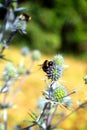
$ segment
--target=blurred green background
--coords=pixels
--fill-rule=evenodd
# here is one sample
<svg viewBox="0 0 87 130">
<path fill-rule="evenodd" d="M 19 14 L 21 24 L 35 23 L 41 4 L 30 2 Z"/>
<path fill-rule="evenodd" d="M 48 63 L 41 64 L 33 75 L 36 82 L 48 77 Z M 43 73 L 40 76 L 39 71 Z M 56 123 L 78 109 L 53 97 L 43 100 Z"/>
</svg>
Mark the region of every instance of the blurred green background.
<svg viewBox="0 0 87 130">
<path fill-rule="evenodd" d="M 87 50 L 87 0 L 45 0 L 32 0 L 26 1 L 28 0 L 22 1 L 24 0 L 20 1 L 20 6 L 28 8 L 27 9 L 27 13 L 32 17 L 32 21 L 28 24 L 27 30 L 28 34 L 23 37 L 23 43 L 25 43 L 29 45 L 32 49 L 36 48 L 41 50 L 42 52 L 50 54 L 57 52 L 62 52 L 78 54 L 86 54 Z M 18 35 L 17 39 L 18 43 L 20 39 L 21 37 L 21 36 L 19 37 Z"/>
<path fill-rule="evenodd" d="M 27 45 L 32 49 L 38 49 L 47 54 L 51 54 L 59 52 L 64 52 L 68 54 L 72 53 L 73 54 L 85 55 L 87 57 L 87 14 L 87 0 L 44 0 L 28 0 L 30 1 L 24 0 L 18 0 L 19 4 L 20 7 L 24 7 L 27 9 L 26 12 L 28 14 L 32 17 L 32 20 L 28 23 L 27 32 L 29 34 L 21 36 L 20 34 L 16 36 L 17 37 L 13 40 L 13 44 L 18 46 L 26 44 Z M 3 12 L 1 9 L 0 13 L 3 17 Z M 21 43 L 19 42 L 20 40 L 21 38 Z"/>
<path fill-rule="evenodd" d="M 38 49 L 45 54 L 47 54 L 51 55 L 55 53 L 62 53 L 70 55 L 73 55 L 81 58 L 81 57 L 86 60 L 87 58 L 87 0 L 17 0 L 19 1 L 19 5 L 20 7 L 24 7 L 27 9 L 26 12 L 28 14 L 32 17 L 32 20 L 28 23 L 27 30 L 27 34 L 17 34 L 10 44 L 16 46 L 16 50 L 10 50 L 11 54 L 6 55 L 9 56 L 15 61 L 18 60 L 17 62 L 18 64 L 19 58 L 17 51 L 18 47 L 25 46 L 23 45 L 28 45 L 32 50 L 34 49 Z M 37 101 L 37 99 L 41 94 L 42 90 L 41 86 L 44 86 L 42 80 L 40 85 L 41 71 L 43 74 L 42 69 L 39 73 L 38 70 L 35 76 L 34 74 L 24 85 L 25 86 L 18 96 L 15 100 L 15 105 L 18 101 L 18 106 L 20 106 L 14 113 L 14 109 L 10 112 L 15 115 L 10 117 L 9 116 L 10 124 L 13 124 L 13 122 L 15 122 L 14 124 L 18 123 L 24 120 L 24 117 L 29 109 L 34 108 Z M 77 87 L 75 86 L 80 86 L 81 83 L 83 83 L 82 77 L 86 74 L 87 74 L 87 63 L 76 60 L 74 61 L 75 60 L 71 58 L 67 60 L 67 64 L 71 65 L 69 69 L 65 74 L 64 80 L 69 81 L 66 86 L 68 86 L 70 90 L 74 90 L 72 89 Z M 77 113 L 71 118 L 71 116 L 68 121 L 65 122 L 64 127 L 65 129 L 70 130 L 86 130 L 87 128 L 87 112 L 82 111 Z M 81 98 L 81 100 L 84 100 L 84 97 L 87 97 L 87 93 L 85 94 L 84 95 L 84 90 L 79 94 L 78 95 L 77 93 L 78 97 L 77 99 Z M 5 13 L 4 10 L 0 9 L 0 18 L 2 19 Z M 46 57 L 42 59 L 48 59 L 48 57 Z M 87 88 L 85 88 L 85 92 L 87 92 Z M 75 100 L 76 103 L 76 96 L 74 96 Z M 14 116 L 17 115 L 17 118 Z M 0 0 L 0 2 L 2 1 L 4 0 Z M 31 101 L 28 97 L 30 97 Z M 40 65 L 42 62 L 41 60 Z"/>
</svg>

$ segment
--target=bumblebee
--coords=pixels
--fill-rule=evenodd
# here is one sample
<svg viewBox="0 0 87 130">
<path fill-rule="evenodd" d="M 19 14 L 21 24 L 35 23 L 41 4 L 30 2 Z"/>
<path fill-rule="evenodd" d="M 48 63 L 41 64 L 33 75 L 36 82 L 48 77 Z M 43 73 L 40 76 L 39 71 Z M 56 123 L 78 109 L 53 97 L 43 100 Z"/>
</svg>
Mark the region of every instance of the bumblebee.
<svg viewBox="0 0 87 130">
<path fill-rule="evenodd" d="M 43 64 L 42 65 L 42 70 L 48 74 L 48 72 L 49 74 L 51 70 L 54 65 L 54 62 L 52 61 L 45 60 Z"/>
<path fill-rule="evenodd" d="M 27 22 L 31 20 L 31 16 L 30 16 L 25 13 L 24 13 L 20 15 L 19 18 L 21 20 L 25 20 Z"/>
</svg>

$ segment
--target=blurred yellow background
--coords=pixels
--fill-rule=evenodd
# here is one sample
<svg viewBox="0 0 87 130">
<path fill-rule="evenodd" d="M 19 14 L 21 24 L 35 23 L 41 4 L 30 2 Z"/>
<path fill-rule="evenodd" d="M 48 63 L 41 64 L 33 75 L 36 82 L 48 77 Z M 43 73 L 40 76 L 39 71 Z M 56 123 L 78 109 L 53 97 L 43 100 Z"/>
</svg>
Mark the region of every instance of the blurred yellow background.
<svg viewBox="0 0 87 130">
<path fill-rule="evenodd" d="M 42 57 L 40 61 L 36 62 L 35 63 L 33 66 L 31 71 L 33 72 L 26 80 L 22 87 L 21 91 L 19 91 L 12 102 L 13 103 L 17 106 L 8 110 L 8 130 L 13 130 L 13 126 L 17 124 L 22 124 L 24 119 L 25 120 L 26 120 L 30 118 L 28 114 L 30 111 L 31 110 L 36 112 L 37 114 L 38 112 L 36 106 L 38 99 L 38 98 L 42 96 L 42 92 L 46 87 L 46 85 L 43 79 L 45 78 L 45 74 L 42 70 L 40 65 L 42 64 L 45 59 L 51 60 L 52 56 L 48 56 L 42 55 Z M 66 86 L 67 87 L 69 92 L 82 86 L 84 83 L 83 78 L 85 74 L 86 76 L 87 70 L 87 65 L 86 61 L 82 61 L 74 58 L 72 57 L 66 57 L 65 55 L 65 64 L 69 65 L 69 67 L 65 70 L 62 78 L 60 79 L 60 83 Z M 80 110 L 76 113 L 75 113 L 66 120 L 60 124 L 59 128 L 66 130 L 86 130 L 87 126 L 87 110 Z M 23 57 L 19 54 L 20 50 L 16 48 L 10 47 L 10 50 L 5 50 L 5 54 L 6 58 L 12 59 L 13 63 L 17 66 L 19 63 L 19 62 Z M 73 100 L 73 103 L 74 109 L 77 105 L 77 101 L 80 100 L 82 101 L 86 100 L 87 96 L 87 88 L 86 86 L 80 90 L 79 91 L 79 92 L 71 96 Z M 0 67 L 2 70 L 2 72 L 6 61 L 2 61 L 1 59 L 0 63 Z M 14 89 L 18 86 L 23 79 L 23 77 L 21 77 L 17 82 L 14 87 Z M 29 58 L 28 56 L 25 60 L 26 67 L 28 67 L 29 63 Z M 13 95 L 10 93 L 9 95 L 8 93 L 8 97 L 7 101 L 11 101 Z M 1 75 L 3 73 L 1 72 L 0 72 Z"/>
</svg>

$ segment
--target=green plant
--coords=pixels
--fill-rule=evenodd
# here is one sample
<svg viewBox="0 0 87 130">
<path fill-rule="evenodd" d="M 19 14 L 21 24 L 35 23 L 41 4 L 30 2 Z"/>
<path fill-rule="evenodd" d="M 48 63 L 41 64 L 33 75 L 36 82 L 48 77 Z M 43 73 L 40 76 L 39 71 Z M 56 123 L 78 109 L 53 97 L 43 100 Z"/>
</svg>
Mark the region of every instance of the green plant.
<svg viewBox="0 0 87 130">
<path fill-rule="evenodd" d="M 19 92 L 29 75 L 32 74 L 31 68 L 35 61 L 37 61 L 41 58 L 41 54 L 39 50 L 35 50 L 30 53 L 30 49 L 29 48 L 25 46 L 25 47 L 21 49 L 22 59 L 16 67 L 13 62 L 9 59 L 6 58 L 3 54 L 7 47 L 9 47 L 11 42 L 12 38 L 19 33 L 24 34 L 26 34 L 27 22 L 32 18 L 25 13 L 26 12 L 21 13 L 21 12 L 26 10 L 24 9 L 26 8 L 18 8 L 18 4 L 17 1 L 11 1 L 4 1 L 4 4 L 0 4 L 0 8 L 5 8 L 7 12 L 6 11 L 5 21 L 1 27 L 0 38 L 0 59 L 2 59 L 6 61 L 7 62 L 3 71 L 1 79 L 2 85 L 0 88 L 0 94 L 3 94 L 3 99 L 1 103 L 0 101 L 0 110 L 4 111 L 3 112 L 0 116 L 1 120 L 2 118 L 2 122 L 0 122 L 0 130 L 7 130 L 8 128 L 8 109 L 14 107 L 14 103 L 13 105 L 12 102 L 15 98 L 16 94 Z M 49 61 L 50 60 L 45 60 L 41 66 L 43 71 L 45 72 L 46 76 L 45 83 L 46 81 L 47 88 L 43 93 L 44 98 L 41 98 L 40 101 L 37 106 L 40 110 L 40 114 L 38 116 L 35 112 L 31 112 L 30 115 L 32 118 L 32 120 L 29 120 L 28 123 L 32 123 L 27 127 L 23 128 L 22 129 L 20 125 L 18 125 L 14 128 L 17 130 L 25 130 L 34 129 L 33 126 L 38 126 L 38 130 L 49 130 L 58 129 L 59 124 L 62 122 L 75 112 L 81 108 L 86 108 L 87 106 L 87 100 L 83 102 L 79 102 L 78 107 L 71 111 L 69 114 L 65 115 L 67 113 L 63 112 L 62 116 L 60 112 L 59 114 L 60 118 L 58 120 L 56 116 L 56 120 L 57 119 L 56 123 L 52 124 L 52 122 L 56 115 L 58 110 L 58 107 L 64 107 L 68 109 L 69 108 L 73 106 L 71 95 L 76 93 L 81 89 L 86 86 L 87 82 L 87 76 L 84 77 L 84 82 L 82 87 L 79 87 L 69 93 L 66 87 L 58 82 L 61 77 L 62 77 L 64 69 L 68 66 L 66 65 L 65 64 L 64 59 L 62 55 L 57 54 Z M 55 50 L 57 46 L 57 37 L 52 32 L 49 36 L 49 34 L 44 32 L 39 36 L 38 32 L 42 32 L 38 25 L 32 26 L 34 25 L 32 22 L 30 29 L 35 31 L 35 34 L 33 31 L 30 35 L 34 36 L 33 42 L 38 44 L 36 47 L 38 46 L 38 48 L 39 48 L 38 39 L 45 44 L 45 47 L 50 46 L 50 43 L 54 45 L 50 47 L 53 51 L 53 49 Z M 19 86 L 14 90 L 11 100 L 7 102 L 8 93 L 12 90 L 14 85 L 16 82 L 21 77 L 22 77 L 22 81 L 21 79 Z M 26 68 L 24 63 L 24 59 L 29 56 L 30 56 L 30 64 L 31 65 Z M 17 16 L 16 17 L 15 12 L 17 13 L 17 12 L 22 14 Z M 53 22 L 51 23 L 50 21 L 50 24 L 48 28 L 49 29 L 51 24 L 53 24 Z M 44 38 L 42 40 L 40 36 Z M 54 19 L 54 14 L 52 16 Z M 43 40 L 45 37 L 45 42 Z M 49 51 L 49 48 L 46 50 Z M 51 13 L 53 12 L 49 12 L 47 13 Z M 49 15 L 50 19 L 51 15 Z"/>
<path fill-rule="evenodd" d="M 71 95 L 75 94 L 85 87 L 87 83 L 87 76 L 84 77 L 84 79 L 83 86 L 79 87 L 72 91 L 68 93 L 67 87 L 64 86 L 58 82 L 63 73 L 64 69 L 68 66 L 64 64 L 64 59 L 61 54 L 60 56 L 59 54 L 53 57 L 51 61 L 45 60 L 42 66 L 43 71 L 46 73 L 46 77 L 48 77 L 44 80 L 46 81 L 47 89 L 43 91 L 44 98 L 40 98 L 37 106 L 40 111 L 40 113 L 38 116 L 36 112 L 31 112 L 29 115 L 31 116 L 32 120 L 27 120 L 28 124 L 30 123 L 30 125 L 29 126 L 22 129 L 20 130 L 27 130 L 32 128 L 34 130 L 34 126 L 38 126 L 38 129 L 41 130 L 57 130 L 59 127 L 60 123 L 67 119 L 69 117 L 74 113 L 78 111 L 79 109 L 83 109 L 87 107 L 87 100 L 86 100 L 83 102 L 78 101 L 78 107 L 75 108 L 71 110 L 72 111 L 68 113 L 70 114 L 65 114 L 67 113 L 61 110 L 61 113 L 57 114 L 58 112 L 59 107 L 65 107 L 66 109 L 73 108 L 73 104 L 74 105 L 72 100 Z M 51 122 L 56 118 L 56 123 Z M 55 117 L 57 116 L 61 118 L 59 118 Z M 63 113 L 62 115 L 60 114 Z"/>
</svg>

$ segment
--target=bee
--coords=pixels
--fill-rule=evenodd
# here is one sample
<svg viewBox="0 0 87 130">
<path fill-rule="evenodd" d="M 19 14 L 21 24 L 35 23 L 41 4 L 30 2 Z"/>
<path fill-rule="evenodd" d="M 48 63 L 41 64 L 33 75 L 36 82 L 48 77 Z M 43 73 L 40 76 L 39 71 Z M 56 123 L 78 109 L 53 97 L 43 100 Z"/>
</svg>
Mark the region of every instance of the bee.
<svg viewBox="0 0 87 130">
<path fill-rule="evenodd" d="M 24 13 L 20 15 L 19 18 L 21 20 L 25 20 L 27 22 L 31 20 L 31 16 L 30 16 L 25 13 Z"/>
<path fill-rule="evenodd" d="M 48 74 L 49 72 L 50 74 L 51 69 L 54 65 L 54 62 L 52 61 L 45 60 L 43 64 L 42 65 L 42 70 Z"/>
</svg>

